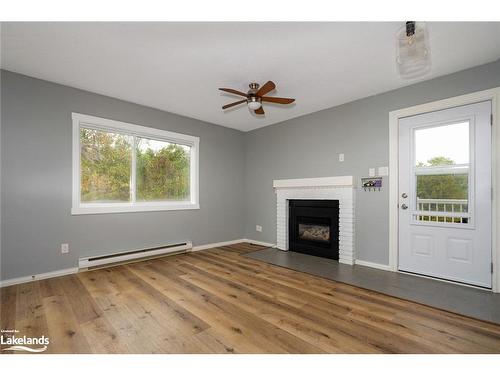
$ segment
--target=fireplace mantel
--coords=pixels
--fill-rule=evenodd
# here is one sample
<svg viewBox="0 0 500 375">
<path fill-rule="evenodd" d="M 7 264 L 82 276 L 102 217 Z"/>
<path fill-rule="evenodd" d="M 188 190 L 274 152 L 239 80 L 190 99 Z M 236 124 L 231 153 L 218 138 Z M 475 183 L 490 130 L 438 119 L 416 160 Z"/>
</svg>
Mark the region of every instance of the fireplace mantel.
<svg viewBox="0 0 500 375">
<path fill-rule="evenodd" d="M 306 178 L 300 179 L 289 179 L 273 180 L 273 187 L 276 189 L 286 188 L 317 187 L 354 187 L 354 182 L 355 180 L 353 176 L 337 176 L 333 177 Z"/>
<path fill-rule="evenodd" d="M 289 200 L 294 199 L 326 199 L 339 201 L 339 263 L 354 264 L 355 257 L 354 246 L 354 200 L 355 180 L 354 176 L 335 176 L 332 177 L 274 180 L 273 185 L 277 198 L 277 248 L 286 251 L 289 249 L 288 238 L 288 222 Z"/>
</svg>

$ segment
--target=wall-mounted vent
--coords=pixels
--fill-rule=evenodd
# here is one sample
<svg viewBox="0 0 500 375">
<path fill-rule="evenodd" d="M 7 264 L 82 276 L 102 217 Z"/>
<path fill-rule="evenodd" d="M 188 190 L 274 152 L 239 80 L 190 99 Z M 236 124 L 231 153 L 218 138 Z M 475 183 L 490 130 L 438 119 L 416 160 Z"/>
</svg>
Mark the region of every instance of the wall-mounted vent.
<svg viewBox="0 0 500 375">
<path fill-rule="evenodd" d="M 79 269 L 90 269 L 100 267 L 107 265 L 116 264 L 147 259 L 175 253 L 182 253 L 186 252 L 192 248 L 192 241 L 145 249 L 134 250 L 111 254 L 91 257 L 79 258 Z"/>
</svg>

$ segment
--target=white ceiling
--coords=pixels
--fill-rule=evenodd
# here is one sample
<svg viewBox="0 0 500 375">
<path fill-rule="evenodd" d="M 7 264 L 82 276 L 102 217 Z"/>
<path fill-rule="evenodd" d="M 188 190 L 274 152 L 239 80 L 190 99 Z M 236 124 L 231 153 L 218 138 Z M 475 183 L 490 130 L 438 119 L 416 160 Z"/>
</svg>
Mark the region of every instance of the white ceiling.
<svg viewBox="0 0 500 375">
<path fill-rule="evenodd" d="M 247 131 L 414 83 L 400 78 L 395 65 L 395 32 L 404 23 L 336 23 L 2 23 L 1 65 L 4 69 L 114 97 L 240 130 Z M 438 23 L 426 23 L 429 35 L 432 64 L 432 72 L 419 80 L 425 80 L 500 59 L 500 23 Z M 239 98 L 219 91 L 217 87 L 229 87 L 245 92 L 250 81 L 262 83 L 272 79 L 277 85 L 276 96 L 297 98 L 296 103 L 289 106 L 265 104 L 266 116 L 256 117 L 244 105 L 225 112 L 220 107 Z"/>
</svg>

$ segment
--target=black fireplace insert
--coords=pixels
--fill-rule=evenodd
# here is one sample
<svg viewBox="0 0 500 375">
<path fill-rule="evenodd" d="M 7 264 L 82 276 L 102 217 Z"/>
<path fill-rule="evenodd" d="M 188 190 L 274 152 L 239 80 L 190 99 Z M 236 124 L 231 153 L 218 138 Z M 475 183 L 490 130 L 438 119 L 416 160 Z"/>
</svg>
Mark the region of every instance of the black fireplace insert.
<svg viewBox="0 0 500 375">
<path fill-rule="evenodd" d="M 289 200 L 289 250 L 337 260 L 339 259 L 339 200 Z"/>
</svg>

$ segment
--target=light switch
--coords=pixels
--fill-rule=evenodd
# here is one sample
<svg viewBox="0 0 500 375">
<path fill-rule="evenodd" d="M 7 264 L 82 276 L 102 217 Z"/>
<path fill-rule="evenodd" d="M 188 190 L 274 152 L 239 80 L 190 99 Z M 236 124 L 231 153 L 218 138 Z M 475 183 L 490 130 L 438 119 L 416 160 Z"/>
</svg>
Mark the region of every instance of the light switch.
<svg viewBox="0 0 500 375">
<path fill-rule="evenodd" d="M 339 162 L 343 162 L 344 160 L 344 155 L 345 154 L 341 153 L 339 155 Z"/>
<path fill-rule="evenodd" d="M 387 166 L 383 167 L 379 167 L 378 170 L 378 176 L 387 176 L 389 175 L 389 171 Z"/>
</svg>

